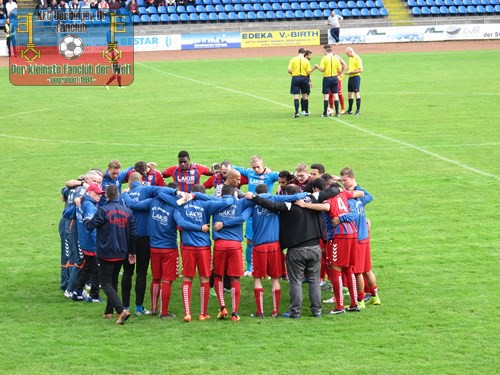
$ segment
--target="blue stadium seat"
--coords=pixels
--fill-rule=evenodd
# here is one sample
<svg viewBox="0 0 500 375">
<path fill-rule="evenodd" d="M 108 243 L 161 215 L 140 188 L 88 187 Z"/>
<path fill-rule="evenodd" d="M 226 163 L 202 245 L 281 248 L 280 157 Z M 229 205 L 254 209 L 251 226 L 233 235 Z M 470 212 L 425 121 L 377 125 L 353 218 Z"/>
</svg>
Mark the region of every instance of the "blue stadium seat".
<svg viewBox="0 0 500 375">
<path fill-rule="evenodd" d="M 285 20 L 285 13 L 281 10 L 279 10 L 275 12 L 276 19 L 280 21 Z"/>
<path fill-rule="evenodd" d="M 323 11 L 324 17 L 326 17 L 326 18 L 330 16 L 331 12 L 330 10 L 326 9 Z"/>
<path fill-rule="evenodd" d="M 423 16 L 430 16 L 431 12 L 430 14 L 430 9 L 427 7 L 421 7 L 420 9 Z"/>
<path fill-rule="evenodd" d="M 146 23 L 148 24 L 150 23 L 150 19 L 149 15 L 145 14 L 144 14 L 140 16 L 140 19 L 141 23 L 146 24 Z"/>
<path fill-rule="evenodd" d="M 163 23 L 168 23 L 170 22 L 170 18 L 169 15 L 165 14 L 161 14 L 160 17 L 160 22 Z"/>
<path fill-rule="evenodd" d="M 260 4 L 254 4 L 253 7 L 253 9 L 255 12 L 262 11 L 262 5 Z"/>
<path fill-rule="evenodd" d="M 167 12 L 167 10 L 165 6 L 159 6 L 157 10 L 158 10 L 158 14 L 166 14 Z"/>
<path fill-rule="evenodd" d="M 385 8 L 381 8 L 379 11 L 381 17 L 388 17 L 389 15 L 389 14 L 386 8 L 384 7 Z"/>
<path fill-rule="evenodd" d="M 264 3 L 262 7 L 265 12 L 270 11 L 272 11 L 272 7 L 271 4 L 267 3 Z"/>
<path fill-rule="evenodd" d="M 464 7 L 466 6 L 458 6 L 458 14 L 461 15 L 467 15 L 468 13 L 466 8 Z"/>
<path fill-rule="evenodd" d="M 186 11 L 188 14 L 192 13 L 196 13 L 196 10 L 194 6 L 192 5 L 187 5 L 186 7 Z"/>
<path fill-rule="evenodd" d="M 203 4 L 206 6 L 207 5 L 212 5 L 212 0 L 203 0 Z"/>
<path fill-rule="evenodd" d="M 341 9 L 346 9 L 347 7 L 347 3 L 345 1 L 341 0 L 342 1 L 338 1 L 337 4 L 338 8 Z"/>
<path fill-rule="evenodd" d="M 318 9 L 313 11 L 314 18 L 319 19 L 320 19 L 324 18 L 323 13 L 321 10 Z"/>
<path fill-rule="evenodd" d="M 417 6 L 422 7 L 426 6 L 426 1 L 424 0 L 416 0 Z"/>
<path fill-rule="evenodd" d="M 476 6 L 476 10 L 477 14 L 483 15 L 487 13 L 485 7 L 481 5 L 477 5 L 479 6 Z"/>
<path fill-rule="evenodd" d="M 453 0 L 453 5 L 457 6 L 457 7 L 462 5 L 462 0 Z"/>
<path fill-rule="evenodd" d="M 212 12 L 208 14 L 209 21 L 212 22 L 217 22 L 219 19 L 217 15 L 217 13 L 213 12 Z"/>
<path fill-rule="evenodd" d="M 345 8 L 346 9 L 342 9 L 342 17 L 347 18 L 351 18 L 351 13 L 349 9 Z"/>
<path fill-rule="evenodd" d="M 440 12 L 438 7 L 434 6 L 433 5 L 430 9 L 431 15 L 435 16 L 440 15 Z"/>
<path fill-rule="evenodd" d="M 434 0 L 427 0 L 425 1 L 427 6 L 430 7 L 434 6 L 436 5 Z"/>
<path fill-rule="evenodd" d="M 348 0 L 350 1 L 347 1 L 347 6 L 350 10 L 351 9 L 357 8 L 357 7 L 356 3 L 352 0 Z"/>
<path fill-rule="evenodd" d="M 369 17 L 370 15 L 370 11 L 366 8 L 362 8 L 361 11 L 361 16 L 364 17 Z"/>
<path fill-rule="evenodd" d="M 304 10 L 304 18 L 308 20 L 312 20 L 314 18 L 313 11 L 309 9 L 305 9 L 307 10 Z"/>
<path fill-rule="evenodd" d="M 408 2 L 407 3 L 410 8 L 417 6 L 416 0 L 408 0 Z"/>
<path fill-rule="evenodd" d="M 452 6 L 454 5 L 453 0 L 444 0 L 444 5 L 447 6 Z"/>
<path fill-rule="evenodd" d="M 193 23 L 195 23 L 199 22 L 199 17 L 197 13 L 190 13 L 189 16 L 189 21 Z"/>
<path fill-rule="evenodd" d="M 365 2 L 366 8 L 371 8 L 376 7 L 374 1 L 370 0 L 368 0 Z"/>
<path fill-rule="evenodd" d="M 156 8 L 153 6 L 151 6 L 147 8 L 147 11 L 148 15 L 156 14 L 158 13 Z"/>
<path fill-rule="evenodd" d="M 147 14 L 147 9 L 144 7 L 139 7 L 138 10 L 139 14 Z"/>
<path fill-rule="evenodd" d="M 382 0 L 375 0 L 375 6 L 378 8 L 384 8 L 384 5 Z"/>
<path fill-rule="evenodd" d="M 330 12 L 335 9 L 339 9 L 339 7 L 336 1 L 329 1 L 328 4 Z"/>
<path fill-rule="evenodd" d="M 295 17 L 294 11 L 290 10 L 287 10 L 285 13 L 285 17 L 288 19 L 294 19 Z"/>
<path fill-rule="evenodd" d="M 222 4 L 222 1 L 220 0 L 210 0 L 212 1 L 212 5 Z"/>
<path fill-rule="evenodd" d="M 271 10 L 272 11 L 267 11 L 266 14 L 266 19 L 269 20 L 274 20 L 276 19 L 275 12 Z"/>
<path fill-rule="evenodd" d="M 206 11 L 206 9 L 204 5 L 197 5 L 196 8 L 196 12 L 199 13 L 205 13 Z"/>
<path fill-rule="evenodd" d="M 500 5 L 495 5 L 495 9 L 494 7 L 496 13 L 500 13 Z"/>
<path fill-rule="evenodd" d="M 449 15 L 449 12 L 448 7 L 444 6 L 441 6 L 439 9 L 439 13 L 444 16 Z"/>
<path fill-rule="evenodd" d="M 449 11 L 450 15 L 457 15 L 459 14 L 458 10 L 456 6 L 452 5 L 452 6 L 447 7 L 448 11 Z"/>
<path fill-rule="evenodd" d="M 364 1 L 362 0 L 358 0 L 357 2 L 356 0 L 356 5 L 358 9 L 361 9 L 366 7 L 366 5 Z"/>
<path fill-rule="evenodd" d="M 320 9 L 319 4 L 317 2 L 313 1 L 310 4 L 310 9 L 314 11 L 315 10 Z"/>
<path fill-rule="evenodd" d="M 300 4 L 296 2 L 293 2 L 289 5 L 291 5 L 291 9 L 295 11 L 296 10 L 300 10 L 301 8 L 300 9 Z"/>
<path fill-rule="evenodd" d="M 490 0 L 490 4 L 493 5 L 498 5 L 500 4 L 500 0 Z"/>
<path fill-rule="evenodd" d="M 282 10 L 284 11 L 291 10 L 291 7 L 289 3 L 283 3 L 282 6 Z"/>
<path fill-rule="evenodd" d="M 476 8 L 473 6 L 471 5 L 467 7 L 467 11 L 469 14 L 476 15 L 477 13 Z"/>
<path fill-rule="evenodd" d="M 439 7 L 442 6 L 444 6 L 444 1 L 442 0 L 435 0 L 435 5 Z"/>
<path fill-rule="evenodd" d="M 137 0 L 137 5 L 140 7 L 145 7 L 145 0 Z"/>
<path fill-rule="evenodd" d="M 281 10 L 282 10 L 281 4 L 279 3 L 272 3 L 271 6 L 272 6 L 272 10 L 276 12 L 276 11 Z"/>
<path fill-rule="evenodd" d="M 256 13 L 254 11 L 251 11 L 247 12 L 247 20 L 250 22 L 255 22 L 257 19 Z"/>
<path fill-rule="evenodd" d="M 243 6 L 243 10 L 248 12 L 250 11 L 254 11 L 254 8 L 252 4 L 244 4 Z"/>
<path fill-rule="evenodd" d="M 198 13 L 200 22 L 205 23 L 209 21 L 208 14 L 204 13 Z"/>
<path fill-rule="evenodd" d="M 321 1 L 319 4 L 320 9 L 322 10 L 329 9 L 328 3 L 325 1 Z"/>
<path fill-rule="evenodd" d="M 189 17 L 187 13 L 182 13 L 179 15 L 179 19 L 181 23 L 185 23 L 189 22 Z"/>
<path fill-rule="evenodd" d="M 244 9 L 242 4 L 234 4 L 234 11 L 237 12 L 243 12 L 244 10 Z M 251 5 L 250 4 L 246 4 L 244 5 L 249 5 L 251 8 Z"/>
<path fill-rule="evenodd" d="M 167 13 L 170 14 L 177 13 L 177 8 L 174 6 L 168 6 L 167 9 Z"/>
<path fill-rule="evenodd" d="M 215 7 L 215 6 L 210 4 L 205 6 L 206 12 L 210 13 L 212 12 L 216 12 Z"/>
<path fill-rule="evenodd" d="M 152 14 L 150 17 L 151 23 L 160 23 L 160 16 L 157 14 Z"/>
<path fill-rule="evenodd" d="M 180 21 L 179 18 L 178 14 L 174 13 L 175 14 L 170 14 L 169 16 L 171 24 L 172 23 L 178 23 Z"/>
<path fill-rule="evenodd" d="M 179 14 L 186 13 L 186 9 L 185 6 L 181 5 L 180 5 L 175 9 L 177 9 L 177 13 Z"/>
<path fill-rule="evenodd" d="M 413 7 L 411 10 L 413 16 L 417 17 L 422 15 L 419 7 Z"/>
<path fill-rule="evenodd" d="M 361 17 L 361 13 L 359 9 L 357 8 L 355 8 L 351 10 L 351 14 L 353 18 L 357 18 Z"/>
<path fill-rule="evenodd" d="M 230 12 L 234 12 L 234 6 L 231 4 L 228 4 L 224 5 L 224 7 L 225 11 L 229 13 Z"/>
<path fill-rule="evenodd" d="M 257 20 L 261 21 L 265 21 L 266 20 L 266 16 L 264 11 L 258 11 L 257 14 Z"/>
<path fill-rule="evenodd" d="M 245 12 L 241 11 L 240 11 L 237 13 L 237 17 L 239 21 L 245 21 L 247 20 L 247 16 Z"/>
<path fill-rule="evenodd" d="M 472 5 L 477 6 L 481 5 L 481 1 L 479 0 L 471 0 L 472 4 Z"/>
<path fill-rule="evenodd" d="M 301 20 L 299 19 L 304 19 L 304 14 L 302 10 L 297 10 L 293 13 L 295 14 L 295 19 Z"/>
<path fill-rule="evenodd" d="M 218 5 L 215 5 L 215 11 L 218 12 L 225 12 L 225 10 L 224 5 L 220 4 L 216 4 Z"/>
<path fill-rule="evenodd" d="M 302 9 L 303 11 L 309 9 L 310 9 L 308 2 L 304 1 L 303 0 L 300 4 L 301 11 Z"/>
<path fill-rule="evenodd" d="M 493 6 L 491 5 L 486 5 L 485 9 L 488 14 L 494 14 L 495 12 L 495 10 Z"/>
<path fill-rule="evenodd" d="M 236 13 L 234 12 L 229 12 L 227 13 L 228 19 L 231 22 L 236 22 L 238 19 L 238 17 Z"/>
<path fill-rule="evenodd" d="M 473 4 L 472 3 L 470 0 L 462 0 L 462 5 L 466 6 L 467 7 Z"/>
<path fill-rule="evenodd" d="M 223 22 L 227 22 L 228 21 L 228 17 L 227 13 L 223 12 L 220 12 L 219 11 L 218 16 L 219 21 Z"/>
<path fill-rule="evenodd" d="M 136 24 L 140 23 L 140 19 L 139 15 L 134 15 L 133 18 L 133 23 Z"/>
<path fill-rule="evenodd" d="M 380 15 L 380 13 L 378 9 L 376 8 L 372 8 L 371 10 L 370 8 L 370 13 L 372 17 L 379 17 Z"/>
</svg>

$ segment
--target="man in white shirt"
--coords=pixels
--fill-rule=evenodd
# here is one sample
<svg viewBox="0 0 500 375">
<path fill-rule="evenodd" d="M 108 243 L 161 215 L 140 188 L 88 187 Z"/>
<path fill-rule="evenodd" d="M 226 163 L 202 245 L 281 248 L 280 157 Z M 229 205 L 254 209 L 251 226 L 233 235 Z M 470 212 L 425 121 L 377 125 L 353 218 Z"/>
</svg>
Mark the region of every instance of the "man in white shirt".
<svg viewBox="0 0 500 375">
<path fill-rule="evenodd" d="M 339 35 L 340 33 L 340 23 L 343 19 L 343 17 L 339 15 L 336 14 L 335 11 L 332 11 L 330 16 L 328 17 L 327 24 L 331 27 L 330 30 L 330 34 L 331 36 L 334 40 L 335 44 L 339 43 L 340 39 Z"/>
</svg>

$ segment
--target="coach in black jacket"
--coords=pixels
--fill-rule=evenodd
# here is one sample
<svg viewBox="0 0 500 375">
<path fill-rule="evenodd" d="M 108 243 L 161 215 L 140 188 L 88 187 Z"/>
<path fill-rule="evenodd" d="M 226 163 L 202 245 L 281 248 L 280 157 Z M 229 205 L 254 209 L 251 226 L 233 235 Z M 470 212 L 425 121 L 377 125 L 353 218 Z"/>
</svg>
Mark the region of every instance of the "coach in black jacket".
<svg viewBox="0 0 500 375">
<path fill-rule="evenodd" d="M 129 318 L 130 314 L 124 307 L 117 293 L 118 279 L 119 273 L 124 260 L 126 257 L 131 264 L 135 263 L 136 243 L 137 238 L 135 221 L 131 210 L 117 202 L 119 194 L 118 189 L 115 185 L 108 185 L 105 191 L 107 201 L 104 206 L 99 207 L 93 218 L 84 222 L 86 228 L 90 231 L 96 228 L 96 252 L 101 286 L 107 297 L 107 304 L 104 315 L 105 319 L 113 319 L 113 308 L 118 313 L 116 324 L 123 324 Z"/>
<path fill-rule="evenodd" d="M 326 234 L 323 220 L 320 213 L 302 208 L 292 203 L 276 202 L 248 193 L 247 197 L 252 199 L 255 203 L 271 211 L 280 212 L 280 245 L 282 249 L 287 249 L 286 262 L 290 288 L 290 310 L 282 315 L 288 318 L 300 318 L 302 302 L 302 282 L 304 275 L 308 280 L 310 307 L 313 317 L 321 317 L 321 291 L 319 278 L 320 272 L 321 250 L 319 246 L 320 239 L 326 240 Z M 300 193 L 299 187 L 292 184 L 285 187 L 286 195 Z M 330 196 L 338 195 L 338 189 L 334 188 L 331 192 Z"/>
</svg>

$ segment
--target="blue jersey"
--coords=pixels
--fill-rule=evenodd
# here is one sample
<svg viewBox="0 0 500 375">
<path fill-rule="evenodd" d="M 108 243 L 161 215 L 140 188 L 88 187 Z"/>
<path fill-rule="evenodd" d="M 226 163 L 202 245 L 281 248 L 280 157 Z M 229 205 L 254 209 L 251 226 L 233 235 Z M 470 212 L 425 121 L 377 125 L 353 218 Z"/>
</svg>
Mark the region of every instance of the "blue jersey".
<svg viewBox="0 0 500 375">
<path fill-rule="evenodd" d="M 149 198 L 156 197 L 160 192 L 164 191 L 168 194 L 175 195 L 176 190 L 167 187 L 151 186 L 144 186 L 139 182 L 135 182 L 130 185 L 130 192 L 122 194 L 122 200 L 124 204 L 133 210 L 134 216 L 136 223 L 138 237 L 150 236 L 149 225 L 149 214 L 147 211 L 137 210 L 131 207 L 131 202 L 138 202 Z"/>
<path fill-rule="evenodd" d="M 235 199 L 232 197 L 218 200 L 205 200 L 195 199 L 190 201 L 179 207 L 179 211 L 186 222 L 201 226 L 210 222 L 210 217 L 214 214 L 224 209 L 234 203 Z M 183 245 L 197 247 L 202 247 L 211 246 L 210 234 L 209 232 L 205 233 L 200 230 L 193 230 L 179 223 L 179 226 L 183 229 L 181 234 Z"/>
<path fill-rule="evenodd" d="M 358 232 L 358 242 L 368 238 L 369 234 L 365 210 L 364 211 L 364 206 L 373 200 L 373 196 L 365 190 L 356 185 L 355 190 L 363 191 L 365 195 L 363 197 L 355 199 L 350 199 L 349 202 L 350 207 L 352 207 L 351 210 L 355 210 L 359 216 L 355 220 Z M 351 201 L 355 201 L 352 204 Z"/>
<path fill-rule="evenodd" d="M 81 249 L 87 252 L 95 254 L 96 246 L 96 230 L 88 231 L 87 230 L 84 225 L 84 219 L 90 220 L 95 214 L 97 210 L 97 202 L 95 201 L 89 196 L 85 194 L 82 200 L 80 207 L 76 207 L 76 215 L 78 230 L 78 239 Z"/>
<path fill-rule="evenodd" d="M 226 240 L 231 240 L 241 242 L 243 241 L 243 223 L 252 215 L 252 209 L 250 206 L 251 201 L 244 199 L 240 199 L 224 209 L 214 214 L 212 219 L 213 223 L 218 222 L 222 222 L 224 225 L 220 231 L 212 230 L 212 236 L 213 240 L 217 240 L 221 239 Z M 225 196 L 222 198 L 229 198 L 229 196 Z"/>
<path fill-rule="evenodd" d="M 248 192 L 255 192 L 256 186 L 260 184 L 266 184 L 268 188 L 268 192 L 272 194 L 274 183 L 278 181 L 278 172 L 271 172 L 259 174 L 255 173 L 253 169 L 248 169 L 240 167 L 234 166 L 233 168 L 237 170 L 244 176 L 248 178 Z"/>
<path fill-rule="evenodd" d="M 121 194 L 121 189 L 122 185 L 126 180 L 129 174 L 133 171 L 133 167 L 130 167 L 126 169 L 119 172 L 118 176 L 114 179 L 112 179 L 109 175 L 108 170 L 106 170 L 106 172 L 103 178 L 102 183 L 102 189 L 105 190 L 107 186 L 112 185 L 116 185 L 118 189 L 118 190 Z M 101 201 L 102 203 L 102 198 Z"/>
<path fill-rule="evenodd" d="M 279 213 L 272 211 L 270 211 L 262 207 L 251 202 L 253 206 L 252 212 L 253 242 L 254 246 L 279 241 L 279 225 L 280 227 Z M 268 193 L 258 195 L 261 197 L 269 199 L 276 202 L 293 202 L 306 196 L 306 193 L 301 193 L 293 195 L 273 195 Z"/>
</svg>

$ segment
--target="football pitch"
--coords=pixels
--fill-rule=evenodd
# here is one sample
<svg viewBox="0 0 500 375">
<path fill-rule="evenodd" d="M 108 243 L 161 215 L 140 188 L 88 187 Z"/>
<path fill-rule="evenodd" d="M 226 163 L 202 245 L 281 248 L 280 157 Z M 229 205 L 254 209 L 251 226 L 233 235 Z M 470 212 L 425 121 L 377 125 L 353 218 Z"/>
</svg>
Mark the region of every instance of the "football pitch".
<svg viewBox="0 0 500 375">
<path fill-rule="evenodd" d="M 1 111 L 0 116 L 0 162 L 5 180 L 0 186 L 0 332 L 0 372 L 4 374 L 30 373 L 117 374 L 155 373 L 176 374 L 314 374 L 355 373 L 363 374 L 496 373 L 499 367 L 499 276 L 500 140 L 500 90 L 499 51 L 470 51 L 362 55 L 365 71 L 361 82 L 362 115 L 322 119 L 321 74 L 314 72 L 309 117 L 294 119 L 287 57 L 135 63 L 135 83 L 126 89 L 95 87 L 13 87 L 8 81 L 8 68 L 0 68 Z M 102 319 L 104 305 L 72 302 L 58 290 L 60 245 L 57 227 L 62 209 L 59 192 L 65 181 L 77 177 L 95 166 L 104 170 L 110 159 L 119 159 L 125 168 L 140 160 L 157 162 L 160 170 L 177 163 L 177 152 L 188 150 L 192 161 L 209 165 L 228 158 L 235 165 L 249 166 L 249 157 L 257 153 L 272 170 L 293 170 L 298 163 L 323 163 L 329 173 L 336 174 L 346 165 L 354 169 L 358 183 L 376 198 L 365 209 L 371 222 L 372 254 L 382 306 L 368 306 L 363 312 L 315 319 L 309 316 L 306 285 L 302 319 L 250 319 L 255 309 L 251 279 L 242 277 L 241 322 L 216 321 L 217 303 L 213 297 L 208 305 L 212 321 L 182 324 L 181 281 L 175 281 L 170 306 L 178 319 L 166 321 L 151 317 L 131 317 L 123 327 Z M 192 310 L 199 311 L 198 279 L 193 284 Z M 282 282 L 281 312 L 288 308 L 288 285 Z M 271 312 L 270 281 L 265 281 L 265 312 Z M 311 62 L 319 63 L 319 51 Z"/>
</svg>

